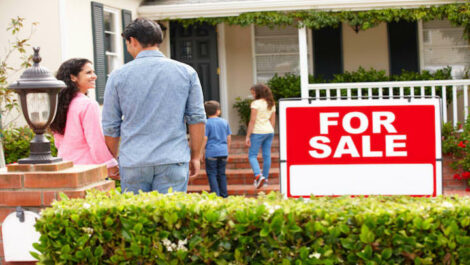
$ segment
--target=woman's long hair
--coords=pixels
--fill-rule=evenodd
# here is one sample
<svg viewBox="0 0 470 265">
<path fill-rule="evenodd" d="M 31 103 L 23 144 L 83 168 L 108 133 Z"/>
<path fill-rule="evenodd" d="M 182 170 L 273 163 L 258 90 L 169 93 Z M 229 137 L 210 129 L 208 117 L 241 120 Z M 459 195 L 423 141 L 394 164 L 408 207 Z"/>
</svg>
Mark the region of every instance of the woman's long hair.
<svg viewBox="0 0 470 265">
<path fill-rule="evenodd" d="M 55 77 L 59 80 L 62 80 L 66 84 L 66 88 L 62 89 L 59 93 L 58 98 L 58 104 L 56 116 L 50 126 L 50 128 L 53 132 L 64 135 L 65 130 L 66 122 L 68 110 L 72 99 L 76 96 L 79 91 L 79 89 L 75 83 L 71 79 L 71 75 L 78 76 L 82 70 L 83 66 L 87 63 L 92 63 L 88 59 L 80 58 L 74 58 L 66 61 L 60 66 Z"/>
<path fill-rule="evenodd" d="M 257 84 L 253 86 L 250 89 L 255 91 L 255 99 L 265 99 L 267 103 L 268 107 L 268 111 L 269 109 L 270 111 L 275 104 L 272 93 L 269 87 L 263 84 Z"/>
</svg>

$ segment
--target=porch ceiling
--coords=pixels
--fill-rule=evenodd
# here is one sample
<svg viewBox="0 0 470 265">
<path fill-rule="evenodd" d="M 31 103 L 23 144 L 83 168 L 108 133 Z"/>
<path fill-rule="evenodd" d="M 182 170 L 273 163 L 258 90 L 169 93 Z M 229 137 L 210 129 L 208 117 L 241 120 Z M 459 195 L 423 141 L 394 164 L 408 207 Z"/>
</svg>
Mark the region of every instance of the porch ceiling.
<svg viewBox="0 0 470 265">
<path fill-rule="evenodd" d="M 243 13 L 249 12 L 270 11 L 299 10 L 313 9 L 320 10 L 361 10 L 391 8 L 413 8 L 422 6 L 437 5 L 460 2 L 464 3 L 468 0 L 150 0 L 143 3 L 138 9 L 139 16 L 147 17 L 153 19 L 159 20 L 185 18 L 210 17 L 216 17 L 237 16 Z"/>
</svg>

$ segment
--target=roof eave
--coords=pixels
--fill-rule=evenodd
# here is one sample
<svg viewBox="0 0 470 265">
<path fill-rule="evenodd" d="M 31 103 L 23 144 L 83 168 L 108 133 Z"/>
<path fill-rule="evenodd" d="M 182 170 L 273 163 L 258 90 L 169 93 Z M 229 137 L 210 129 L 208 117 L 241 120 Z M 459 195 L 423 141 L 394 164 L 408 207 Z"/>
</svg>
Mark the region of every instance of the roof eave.
<svg viewBox="0 0 470 265">
<path fill-rule="evenodd" d="M 195 18 L 200 17 L 218 17 L 237 16 L 243 13 L 251 12 L 272 11 L 307 10 L 313 9 L 316 10 L 329 10 L 334 11 L 349 10 L 353 11 L 390 8 L 414 8 L 423 6 L 438 5 L 460 2 L 464 3 L 467 0 L 331 0 L 327 1 L 323 0 L 293 0 L 289 1 L 281 0 L 257 1 L 239 1 L 211 3 L 200 3 L 165 5 L 152 5 L 140 6 L 138 9 L 139 16 L 146 17 L 157 20 Z"/>
</svg>

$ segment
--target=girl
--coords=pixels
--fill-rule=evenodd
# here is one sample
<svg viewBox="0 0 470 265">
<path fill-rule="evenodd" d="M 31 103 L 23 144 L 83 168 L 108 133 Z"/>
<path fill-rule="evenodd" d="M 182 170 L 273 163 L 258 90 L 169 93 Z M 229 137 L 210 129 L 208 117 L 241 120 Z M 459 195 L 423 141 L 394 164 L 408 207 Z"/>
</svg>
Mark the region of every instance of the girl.
<svg viewBox="0 0 470 265">
<path fill-rule="evenodd" d="M 95 87 L 95 81 L 97 77 L 94 72 L 91 62 L 86 59 L 77 58 L 68 60 L 61 65 L 57 73 L 56 78 L 63 81 L 68 86 L 59 92 L 58 105 L 57 113 L 50 127 L 54 135 L 55 143 L 58 150 L 58 155 L 65 160 L 71 161 L 78 165 L 83 164 L 106 164 L 108 169 L 108 176 L 119 180 L 119 173 L 118 164 L 106 146 L 101 127 L 99 106 L 97 102 L 85 96 L 88 90 Z"/>
<path fill-rule="evenodd" d="M 259 189 L 263 184 L 267 185 L 268 176 L 271 163 L 271 146 L 274 134 L 275 118 L 276 117 L 275 113 L 276 109 L 274 100 L 270 88 L 262 84 L 258 84 L 251 87 L 250 91 L 255 100 L 251 104 L 251 113 L 246 136 L 246 145 L 249 146 L 249 161 L 255 176 L 254 186 Z M 261 173 L 257 157 L 260 147 L 262 151 L 263 163 L 263 170 Z"/>
</svg>

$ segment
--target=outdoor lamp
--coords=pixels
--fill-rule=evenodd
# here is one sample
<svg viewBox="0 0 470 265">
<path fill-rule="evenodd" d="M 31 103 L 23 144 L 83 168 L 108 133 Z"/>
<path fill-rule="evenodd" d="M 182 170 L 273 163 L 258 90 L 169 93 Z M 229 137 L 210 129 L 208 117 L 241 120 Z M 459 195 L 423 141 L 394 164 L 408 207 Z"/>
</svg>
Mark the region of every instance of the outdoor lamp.
<svg viewBox="0 0 470 265">
<path fill-rule="evenodd" d="M 44 135 L 46 129 L 53 120 L 57 111 L 58 94 L 60 90 L 66 87 L 65 83 L 53 77 L 49 70 L 39 65 L 41 58 L 39 54 L 40 47 L 33 48 L 34 52 L 33 61 L 33 66 L 25 70 L 18 81 L 8 87 L 19 94 L 22 111 L 27 122 L 36 135 L 30 143 L 30 157 L 18 160 L 18 164 L 43 164 L 61 162 L 62 159 L 51 155 L 50 143 Z"/>
</svg>

